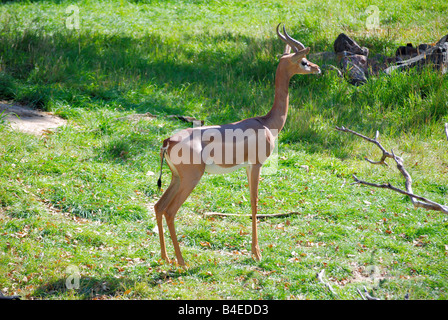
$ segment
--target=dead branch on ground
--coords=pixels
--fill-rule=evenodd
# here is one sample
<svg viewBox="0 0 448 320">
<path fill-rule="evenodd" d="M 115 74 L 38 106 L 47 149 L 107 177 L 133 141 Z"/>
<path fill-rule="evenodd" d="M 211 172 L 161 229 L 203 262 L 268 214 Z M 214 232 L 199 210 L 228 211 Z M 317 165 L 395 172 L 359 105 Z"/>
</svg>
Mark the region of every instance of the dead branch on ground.
<svg viewBox="0 0 448 320">
<path fill-rule="evenodd" d="M 328 283 L 323 280 L 323 276 L 324 276 L 325 269 L 323 269 L 315 275 L 318 281 L 326 286 L 330 291 L 333 295 L 337 295 L 337 294 L 332 287 L 331 284 Z"/>
<path fill-rule="evenodd" d="M 215 216 L 224 217 L 232 216 L 241 217 L 252 217 L 252 215 L 250 214 L 234 214 L 228 213 L 208 212 L 204 212 L 203 215 L 205 217 L 211 217 Z M 289 212 L 285 213 L 267 214 L 257 214 L 256 218 L 264 218 L 277 217 L 288 216 L 296 214 L 299 214 L 299 212 Z"/>
<path fill-rule="evenodd" d="M 443 205 L 426 198 L 413 193 L 412 184 L 412 179 L 410 175 L 404 167 L 404 159 L 394 154 L 392 149 L 390 153 L 384 148 L 378 140 L 379 132 L 377 131 L 374 139 L 365 136 L 352 130 L 346 128 L 342 126 L 343 127 L 336 127 L 336 130 L 353 134 L 362 138 L 376 145 L 382 152 L 382 158 L 378 161 L 373 161 L 365 158 L 369 163 L 376 164 L 381 164 L 388 165 L 385 161 L 388 158 L 393 158 L 398 169 L 405 179 L 405 190 L 393 186 L 389 183 L 380 184 L 372 183 L 359 179 L 353 174 L 354 184 L 361 184 L 379 188 L 389 189 L 408 196 L 415 208 L 422 208 L 430 210 L 440 211 L 444 213 L 448 213 L 448 206 Z M 448 122 L 445 125 L 445 133 L 448 140 Z"/>
<path fill-rule="evenodd" d="M 382 300 L 376 297 L 370 296 L 365 286 L 364 285 L 364 290 L 365 296 L 363 295 L 359 289 L 358 287 L 357 291 L 360 296 L 361 296 L 363 300 Z"/>
</svg>

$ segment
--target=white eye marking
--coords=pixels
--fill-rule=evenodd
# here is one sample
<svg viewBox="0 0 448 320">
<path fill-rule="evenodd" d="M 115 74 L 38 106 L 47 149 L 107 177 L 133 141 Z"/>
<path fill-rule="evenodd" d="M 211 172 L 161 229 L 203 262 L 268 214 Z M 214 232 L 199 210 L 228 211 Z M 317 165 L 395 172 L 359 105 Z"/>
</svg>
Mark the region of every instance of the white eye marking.
<svg viewBox="0 0 448 320">
<path fill-rule="evenodd" d="M 311 66 L 310 66 L 308 61 L 306 59 L 302 59 L 301 63 L 301 67 L 306 70 L 310 70 L 311 68 Z"/>
</svg>

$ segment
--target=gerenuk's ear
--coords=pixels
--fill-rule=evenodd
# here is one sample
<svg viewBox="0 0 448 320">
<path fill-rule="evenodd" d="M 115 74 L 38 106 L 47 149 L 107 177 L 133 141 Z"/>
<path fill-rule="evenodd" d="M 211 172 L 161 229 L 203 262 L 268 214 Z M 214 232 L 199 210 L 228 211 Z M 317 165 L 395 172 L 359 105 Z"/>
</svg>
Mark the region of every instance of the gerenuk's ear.
<svg viewBox="0 0 448 320">
<path fill-rule="evenodd" d="M 303 58 L 309 53 L 310 49 L 310 47 L 308 47 L 306 48 L 301 50 L 294 54 L 293 59 L 294 61 L 298 61 L 298 60 Z"/>
<path fill-rule="evenodd" d="M 291 50 L 291 47 L 287 44 L 286 43 L 285 49 L 283 54 L 290 54 Z"/>
</svg>

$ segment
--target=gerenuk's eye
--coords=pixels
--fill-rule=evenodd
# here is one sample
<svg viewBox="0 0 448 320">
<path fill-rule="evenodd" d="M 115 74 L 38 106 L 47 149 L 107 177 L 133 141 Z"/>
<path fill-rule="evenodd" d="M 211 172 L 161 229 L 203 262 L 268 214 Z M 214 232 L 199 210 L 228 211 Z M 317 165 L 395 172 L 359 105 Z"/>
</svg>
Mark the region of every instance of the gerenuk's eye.
<svg viewBox="0 0 448 320">
<path fill-rule="evenodd" d="M 304 60 L 303 59 L 301 63 L 303 66 L 307 66 L 308 64 L 308 62 Z"/>
</svg>

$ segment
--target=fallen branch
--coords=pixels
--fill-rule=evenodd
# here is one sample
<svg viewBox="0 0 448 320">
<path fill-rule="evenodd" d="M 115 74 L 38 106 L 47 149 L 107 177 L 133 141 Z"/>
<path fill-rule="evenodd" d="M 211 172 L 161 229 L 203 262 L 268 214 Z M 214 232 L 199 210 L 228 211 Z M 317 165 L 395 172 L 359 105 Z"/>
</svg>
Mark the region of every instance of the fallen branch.
<svg viewBox="0 0 448 320">
<path fill-rule="evenodd" d="M 369 295 L 369 294 L 365 286 L 364 287 L 365 296 L 363 296 L 363 295 L 359 289 L 358 287 L 357 291 L 358 293 L 362 298 L 364 300 L 382 300 L 380 299 Z"/>
<path fill-rule="evenodd" d="M 367 300 L 364 296 L 359 289 L 358 287 L 357 290 L 357 291 L 360 296 L 361 296 L 362 300 Z"/>
<path fill-rule="evenodd" d="M 382 152 L 382 158 L 378 161 L 372 161 L 366 158 L 367 161 L 373 164 L 383 164 L 388 165 L 385 161 L 386 158 L 390 158 L 394 159 L 398 169 L 405 179 L 405 185 L 406 191 L 393 186 L 389 183 L 381 184 L 372 183 L 358 179 L 354 174 L 353 177 L 356 184 L 361 184 L 379 188 L 389 189 L 402 194 L 409 196 L 412 203 L 416 208 L 420 207 L 429 210 L 442 211 L 440 212 L 448 213 L 448 206 L 443 205 L 413 193 L 412 186 L 412 179 L 410 175 L 406 170 L 404 166 L 404 160 L 400 157 L 394 154 L 393 149 L 389 154 L 378 140 L 379 135 L 378 130 L 374 139 L 369 138 L 352 130 L 342 127 L 336 127 L 337 130 L 345 132 L 351 133 L 377 145 Z M 445 124 L 445 131 L 448 140 L 448 124 Z"/>
<path fill-rule="evenodd" d="M 424 197 L 414 194 L 393 186 L 389 183 L 382 184 L 378 184 L 372 183 L 358 179 L 354 174 L 353 177 L 355 182 L 352 184 L 361 184 L 379 188 L 389 189 L 408 196 L 413 200 L 414 207 L 421 207 L 429 210 L 433 210 L 448 213 L 448 206 L 442 205 L 432 201 Z M 416 201 L 420 199 L 422 201 Z"/>
<path fill-rule="evenodd" d="M 333 295 L 337 295 L 337 294 L 334 290 L 331 285 L 323 280 L 323 276 L 324 276 L 325 269 L 322 269 L 321 271 L 316 274 L 316 276 L 317 280 L 326 286 L 330 291 Z"/>
<path fill-rule="evenodd" d="M 374 297 L 369 295 L 367 290 L 365 286 L 364 285 L 363 289 L 364 287 L 365 297 L 357 287 L 357 291 L 359 295 L 360 295 L 363 300 L 381 300 L 380 298 Z M 409 300 L 410 296 L 409 293 L 406 293 L 404 297 L 404 300 Z"/>
<path fill-rule="evenodd" d="M 393 154 L 386 151 L 386 150 L 381 144 L 378 140 L 379 135 L 379 131 L 376 131 L 376 134 L 374 139 L 372 139 L 361 134 L 346 128 L 344 126 L 340 127 L 335 126 L 337 127 L 335 128 L 340 131 L 351 133 L 364 139 L 378 146 L 378 147 L 382 152 L 382 156 L 380 160 L 378 161 L 373 161 L 365 157 L 365 160 L 372 164 L 383 164 L 387 166 L 389 165 L 385 162 L 386 158 L 394 158 Z"/>
<path fill-rule="evenodd" d="M 219 216 L 222 217 L 234 216 L 239 217 L 252 217 L 252 215 L 250 214 L 237 214 L 227 213 L 209 212 L 204 212 L 203 215 L 205 217 Z M 287 213 L 267 214 L 257 214 L 256 218 L 265 218 L 276 217 L 289 216 L 295 214 L 299 214 L 299 212 L 287 212 Z"/>
</svg>

